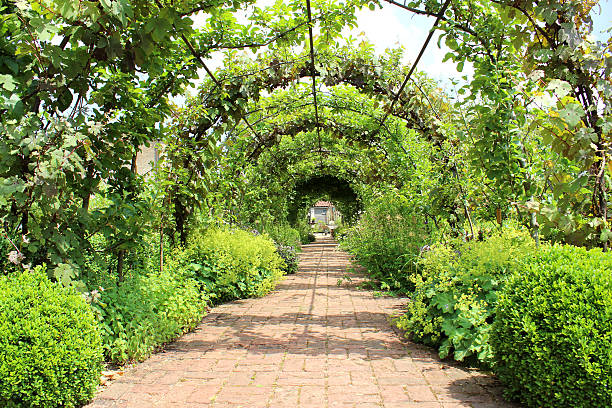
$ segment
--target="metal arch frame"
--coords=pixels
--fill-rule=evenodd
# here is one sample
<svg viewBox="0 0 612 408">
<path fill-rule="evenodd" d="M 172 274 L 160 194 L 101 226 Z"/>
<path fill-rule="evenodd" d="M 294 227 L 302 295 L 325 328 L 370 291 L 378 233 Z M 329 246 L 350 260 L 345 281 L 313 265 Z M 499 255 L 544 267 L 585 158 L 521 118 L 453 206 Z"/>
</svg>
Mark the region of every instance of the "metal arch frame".
<svg viewBox="0 0 612 408">
<path fill-rule="evenodd" d="M 388 110 L 381 121 L 378 128 L 375 132 L 375 134 L 379 132 L 381 127 L 392 111 L 400 96 L 411 77 L 411 76 L 424 53 L 439 23 L 443 16 L 451 1 L 452 0 L 446 0 L 444 4 L 439 12 L 433 25 L 417 57 L 413 63 L 411 68 L 405 78 L 398 91 L 394 97 L 390 106 Z"/>
<path fill-rule="evenodd" d="M 308 24 L 309 38 L 311 67 L 312 85 L 312 91 L 314 103 L 315 113 L 316 127 L 318 142 L 318 148 L 320 152 L 321 150 L 320 125 L 319 120 L 317 99 L 316 86 L 316 73 L 315 64 L 314 45 L 313 38 L 311 8 L 311 4 L 310 0 L 306 0 L 307 10 Z M 320 163 L 322 166 L 322 157 L 320 157 Z"/>
<path fill-rule="evenodd" d="M 384 125 L 386 120 L 391 113 L 394 107 L 411 77 L 411 76 L 425 51 L 438 25 L 450 3 L 452 0 L 446 0 L 443 6 L 439 12 L 433 25 L 420 51 L 409 72 L 406 76 L 398 91 L 393 98 L 389 108 L 381 120 L 373 135 L 378 134 Z M 313 100 L 315 109 L 315 115 L 318 144 L 318 150 L 322 151 L 320 132 L 320 120 L 318 110 L 314 45 L 313 34 L 313 23 L 310 0 L 306 0 L 308 30 L 309 34 L 310 62 L 311 67 L 312 89 Z M 181 34 L 181 38 L 191 53 L 201 65 L 216 86 L 222 87 L 222 84 L 208 67 L 200 55 L 185 36 Z M 241 119 L 252 132 L 260 143 L 264 143 L 261 136 L 247 119 L 247 115 L 243 115 Z M 396 1 L 384 0 L 390 3 L 405 8 L 409 9 L 404 5 Z M 298 29 L 304 24 L 300 24 L 287 31 L 293 31 Z M 279 38 L 278 36 L 269 43 L 273 42 Z M 161 7 L 159 0 L 155 2 Z"/>
</svg>

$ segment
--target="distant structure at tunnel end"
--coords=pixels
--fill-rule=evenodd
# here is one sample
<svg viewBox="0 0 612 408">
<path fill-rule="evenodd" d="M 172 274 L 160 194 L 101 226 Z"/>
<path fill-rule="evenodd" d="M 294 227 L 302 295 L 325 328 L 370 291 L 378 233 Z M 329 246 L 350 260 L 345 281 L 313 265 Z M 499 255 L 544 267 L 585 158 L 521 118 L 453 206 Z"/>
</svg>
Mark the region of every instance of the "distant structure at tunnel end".
<svg viewBox="0 0 612 408">
<path fill-rule="evenodd" d="M 328 201 L 318 201 L 309 209 L 308 214 L 309 221 L 316 224 L 321 223 L 327 225 L 331 223 L 335 223 L 341 219 L 341 215 L 334 205 Z"/>
</svg>

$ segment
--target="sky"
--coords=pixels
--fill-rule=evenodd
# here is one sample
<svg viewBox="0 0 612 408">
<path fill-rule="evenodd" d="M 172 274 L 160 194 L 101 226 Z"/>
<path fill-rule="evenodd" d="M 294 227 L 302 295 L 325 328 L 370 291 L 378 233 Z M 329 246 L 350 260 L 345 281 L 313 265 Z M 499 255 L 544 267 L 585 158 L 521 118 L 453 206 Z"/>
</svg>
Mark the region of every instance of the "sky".
<svg viewBox="0 0 612 408">
<path fill-rule="evenodd" d="M 382 53 L 388 48 L 404 47 L 405 51 L 404 64 L 409 65 L 415 60 L 434 22 L 434 18 L 414 14 L 397 6 L 382 1 L 382 8 L 377 8 L 373 11 L 366 7 L 357 12 L 358 27 L 345 33 L 354 37 L 367 39 L 374 45 L 377 52 Z M 473 68 L 467 63 L 461 73 L 456 71 L 456 64 L 450 61 L 441 62 L 448 50 L 442 43 L 440 49 L 437 44 L 439 34 L 435 34 L 417 68 L 426 73 L 446 88 L 452 87 L 451 83 L 452 79 L 461 81 L 463 75 L 471 76 Z M 599 6 L 594 9 L 592 16 L 594 23 L 593 35 L 596 39 L 605 40 L 611 34 L 603 32 L 612 26 L 612 0 L 600 0 Z M 222 65 L 223 57 L 221 53 L 216 53 L 207 61 L 207 65 L 214 70 Z M 261 7 L 273 3 L 273 0 L 258 0 L 257 5 Z M 203 23 L 206 17 L 202 15 L 195 18 L 196 26 Z M 206 74 L 202 68 L 199 78 L 204 79 Z M 195 92 L 196 83 L 189 93 Z M 181 98 L 175 102 L 180 103 L 185 100 Z"/>
<path fill-rule="evenodd" d="M 401 45 L 405 48 L 404 62 L 407 66 L 415 60 L 435 20 L 436 19 L 414 14 L 397 6 L 383 2 L 383 8 L 372 11 L 368 8 L 358 12 L 358 28 L 353 30 L 354 34 L 364 37 L 374 44 L 377 52 L 382 53 L 388 48 L 396 48 Z M 439 34 L 434 32 L 434 36 L 430 42 L 418 66 L 419 71 L 424 71 L 431 77 L 440 81 L 447 82 L 449 78 L 471 73 L 472 69 L 469 65 L 465 67 L 463 73 L 457 73 L 455 64 L 449 61 L 442 63 L 443 59 L 448 50 L 442 45 L 441 49 L 437 45 Z"/>
<path fill-rule="evenodd" d="M 401 46 L 405 47 L 405 63 L 411 63 L 416 58 L 425 40 L 430 29 L 434 22 L 434 18 L 416 15 L 397 6 L 383 2 L 383 8 L 372 11 L 367 8 L 358 12 L 358 21 L 359 27 L 356 31 L 362 34 L 376 46 L 377 51 L 382 52 L 387 48 Z M 461 74 L 456 71 L 456 64 L 450 61 L 442 62 L 448 50 L 442 43 L 441 49 L 437 45 L 438 35 L 435 34 L 418 66 L 419 70 L 424 71 L 431 77 L 447 84 L 450 78 L 456 78 L 472 72 L 472 68 L 466 65 Z M 596 7 L 592 14 L 594 25 L 593 33 L 596 39 L 603 40 L 611 35 L 603 32 L 612 26 L 612 0 L 600 0 L 600 8 Z"/>
</svg>

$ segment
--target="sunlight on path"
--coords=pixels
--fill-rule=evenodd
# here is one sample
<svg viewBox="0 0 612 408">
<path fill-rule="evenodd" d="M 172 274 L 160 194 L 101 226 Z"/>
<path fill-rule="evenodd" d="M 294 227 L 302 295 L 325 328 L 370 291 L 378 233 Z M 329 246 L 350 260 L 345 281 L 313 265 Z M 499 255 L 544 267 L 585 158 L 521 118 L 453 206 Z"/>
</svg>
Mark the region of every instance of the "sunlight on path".
<svg viewBox="0 0 612 408">
<path fill-rule="evenodd" d="M 264 298 L 238 301 L 215 307 L 196 330 L 127 372 L 100 394 L 90 407 L 140 407 L 155 406 L 172 407 L 385 407 L 497 407 L 514 406 L 503 402 L 499 385 L 491 376 L 442 363 L 431 350 L 411 343 L 403 343 L 388 323 L 388 315 L 398 310 L 405 299 L 375 298 L 371 292 L 360 290 L 355 286 L 362 280 L 353 278 L 349 284 L 337 285 L 350 262 L 348 254 L 338 250 L 335 242 L 320 240 L 304 247 L 298 274 L 287 277 L 274 293 Z"/>
</svg>

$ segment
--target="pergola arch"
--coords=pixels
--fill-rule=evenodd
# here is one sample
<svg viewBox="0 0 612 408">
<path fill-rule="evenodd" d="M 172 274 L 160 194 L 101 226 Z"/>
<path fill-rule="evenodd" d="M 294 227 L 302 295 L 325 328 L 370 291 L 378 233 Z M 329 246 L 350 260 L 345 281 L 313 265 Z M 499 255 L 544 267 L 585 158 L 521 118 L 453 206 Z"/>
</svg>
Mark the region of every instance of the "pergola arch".
<svg viewBox="0 0 612 408">
<path fill-rule="evenodd" d="M 317 111 L 317 90 L 313 88 L 312 93 L 300 87 L 313 72 L 303 53 L 296 55 L 289 52 L 272 51 L 255 59 L 239 58 L 228 62 L 200 87 L 199 92 L 177 116 L 177 120 L 173 127 L 179 152 L 171 162 L 195 184 L 202 183 L 201 163 L 208 159 L 208 154 L 214 139 L 223 141 L 224 149 L 236 149 L 233 156 L 246 166 L 256 166 L 263 151 L 270 151 L 283 138 L 316 131 L 318 141 L 313 140 L 310 151 L 322 156 L 321 133 L 329 134 L 341 139 L 345 139 L 362 149 L 374 149 L 384 156 L 388 153 L 383 148 L 386 139 L 393 137 L 396 127 L 418 132 L 425 140 L 438 141 L 444 138 L 438 128 L 438 118 L 450 108 L 444 96 L 433 81 L 418 73 L 406 87 L 400 87 L 406 77 L 407 68 L 400 65 L 401 55 L 397 50 L 377 57 L 372 49 L 356 50 L 349 47 L 336 46 L 318 50 L 315 76 L 324 89 L 319 91 L 321 114 Z M 267 102 L 285 91 L 293 94 L 292 105 L 279 100 L 283 107 L 283 114 L 292 118 L 283 122 L 274 122 L 273 117 L 280 110 Z M 381 173 L 382 166 L 373 167 L 357 183 L 378 183 L 391 172 Z M 352 101 L 335 92 L 343 87 L 349 88 L 367 103 Z M 272 162 L 282 162 L 278 173 L 271 175 L 276 178 L 287 172 L 286 160 L 273 157 Z M 344 121 L 338 117 L 350 118 L 356 115 L 368 119 L 356 122 Z M 313 104 L 315 108 L 314 120 L 308 113 Z M 290 194 L 291 187 L 277 194 Z M 186 193 L 176 192 L 180 197 Z M 324 94 L 331 88 L 329 95 Z"/>
<path fill-rule="evenodd" d="M 385 112 L 377 99 L 360 93 L 353 86 L 341 84 L 319 93 L 318 116 L 315 115 L 313 101 L 307 99 L 311 95 L 304 89 L 283 90 L 260 100 L 249 113 L 253 114 L 251 125 L 257 128 L 259 134 L 253 135 L 248 127 L 242 126 L 228 133 L 228 139 L 248 139 L 243 148 L 247 157 L 256 160 L 264 149 L 273 147 L 282 136 L 294 136 L 299 133 L 314 130 L 331 133 L 337 137 L 348 139 L 352 143 L 356 143 L 371 147 L 381 145 L 382 138 L 392 137 L 398 126 L 406 128 L 406 121 L 392 115 L 383 122 Z"/>
<path fill-rule="evenodd" d="M 372 52 L 359 52 L 349 47 L 335 47 L 317 51 L 317 66 L 315 74 L 326 87 L 332 87 L 344 84 L 350 85 L 361 93 L 377 100 L 384 109 L 390 99 L 397 97 L 397 101 L 389 115 L 405 121 L 407 127 L 415 129 L 434 141 L 441 138 L 436 122 L 437 117 L 449 107 L 444 96 L 435 83 L 422 74 L 417 74 L 413 82 L 414 86 L 406 86 L 400 95 L 395 94 L 407 69 L 400 64 L 400 56 L 393 52 L 379 57 Z M 311 75 L 308 61 L 303 54 L 286 56 L 275 51 L 253 60 L 243 58 L 228 62 L 230 67 L 215 72 L 218 81 L 207 80 L 200 89 L 199 94 L 190 102 L 179 128 L 185 140 L 198 141 L 209 131 L 220 128 L 227 131 L 228 123 L 233 121 L 237 123 L 243 118 L 248 119 L 253 113 L 248 111 L 249 102 L 258 103 L 262 98 L 264 91 L 269 93 L 279 89 L 286 89 L 297 84 Z M 264 125 L 259 123 L 248 127 L 251 133 L 257 134 Z M 377 136 L 379 129 L 370 132 L 373 138 Z"/>
</svg>

